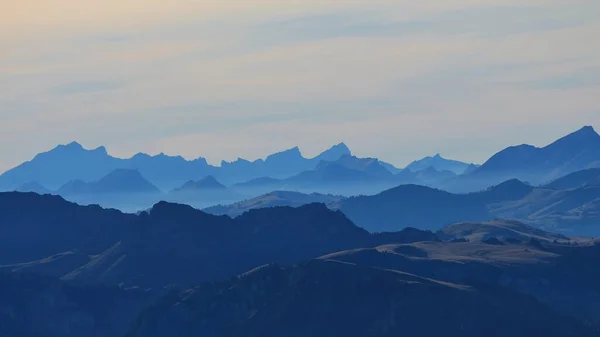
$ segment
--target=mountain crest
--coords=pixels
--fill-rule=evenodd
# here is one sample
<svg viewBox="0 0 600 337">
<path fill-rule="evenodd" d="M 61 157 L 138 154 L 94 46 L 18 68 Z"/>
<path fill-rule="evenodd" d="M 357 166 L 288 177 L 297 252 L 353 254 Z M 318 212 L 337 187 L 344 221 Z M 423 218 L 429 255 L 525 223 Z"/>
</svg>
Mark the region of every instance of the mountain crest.
<svg viewBox="0 0 600 337">
<path fill-rule="evenodd" d="M 226 185 L 221 184 L 214 176 L 210 175 L 198 181 L 191 180 L 187 182 L 179 188 L 173 191 L 176 192 L 202 190 L 226 189 Z"/>
<path fill-rule="evenodd" d="M 317 162 L 324 161 L 335 161 L 345 156 L 351 156 L 352 152 L 345 143 L 342 142 L 336 145 L 335 145 L 318 155 L 313 160 Z"/>
</svg>

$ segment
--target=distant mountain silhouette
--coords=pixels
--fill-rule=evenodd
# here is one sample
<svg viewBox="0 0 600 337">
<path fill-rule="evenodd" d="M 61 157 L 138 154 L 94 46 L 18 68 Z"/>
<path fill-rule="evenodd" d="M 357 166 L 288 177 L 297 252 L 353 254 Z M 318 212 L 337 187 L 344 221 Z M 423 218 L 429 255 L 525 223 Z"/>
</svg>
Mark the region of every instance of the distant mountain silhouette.
<svg viewBox="0 0 600 337">
<path fill-rule="evenodd" d="M 533 187 L 518 180 L 513 179 L 479 192 L 467 194 L 455 194 L 423 186 L 413 185 L 403 185 L 372 196 L 351 197 L 328 205 L 333 209 L 341 210 L 345 214 L 355 223 L 371 231 L 397 230 L 406 226 L 424 229 L 436 230 L 453 223 L 462 222 L 478 222 L 492 220 L 497 218 L 516 219 L 541 228 L 556 231 L 563 231 L 572 235 L 587 235 L 596 236 L 600 234 L 600 228 L 596 225 L 600 220 L 600 184 L 595 184 L 567 190 L 556 190 L 545 187 Z"/>
<path fill-rule="evenodd" d="M 463 221 L 480 221 L 489 220 L 491 216 L 487 206 L 489 204 L 504 201 L 521 199 L 531 192 L 533 188 L 518 181 L 510 181 L 483 192 L 466 195 L 452 194 L 448 192 L 417 185 L 402 185 L 373 196 L 361 196 L 344 199 L 331 207 L 340 210 L 357 224 L 371 231 L 388 231 L 406 227 L 437 229 L 450 224 Z"/>
<path fill-rule="evenodd" d="M 0 186 L 12 189 L 31 181 L 35 181 L 51 189 L 55 189 L 69 181 L 78 179 L 86 181 L 91 181 L 96 180 L 107 174 L 119 166 L 119 159 L 108 156 L 106 150 L 103 146 L 93 150 L 86 150 L 79 143 L 73 142 L 67 145 L 59 145 L 50 151 L 38 154 L 30 161 L 24 163 L 13 169 L 6 172 L 0 176 Z"/>
<path fill-rule="evenodd" d="M 267 193 L 274 190 L 287 190 L 310 193 L 318 193 L 347 195 L 376 193 L 396 185 L 399 179 L 392 173 L 376 158 L 360 158 L 349 155 L 345 155 L 334 161 L 322 161 L 314 168 L 284 179 L 265 178 L 255 179 L 242 184 L 237 184 L 233 187 L 255 195 Z"/>
<path fill-rule="evenodd" d="M 197 181 L 189 181 L 179 188 L 172 191 L 176 193 L 179 192 L 193 192 L 198 191 L 217 190 L 221 190 L 226 189 L 226 186 L 217 181 L 216 177 L 209 176 Z"/>
<path fill-rule="evenodd" d="M 539 148 L 529 145 L 523 145 L 510 147 L 494 155 L 479 168 L 457 180 L 455 190 L 460 185 L 467 186 L 471 189 L 482 188 L 508 179 L 515 178 L 535 184 L 542 184 L 564 175 L 584 169 L 600 167 L 600 137 L 591 126 L 587 126 L 562 138 L 543 148 Z"/>
<path fill-rule="evenodd" d="M 470 164 L 465 170 L 462 174 L 470 174 L 481 166 L 474 164 Z"/>
<path fill-rule="evenodd" d="M 142 153 L 138 153 L 131 158 L 124 160 L 119 168 L 138 169 L 143 176 L 166 192 L 167 191 L 177 187 L 189 180 L 195 180 L 207 175 L 213 174 L 218 169 L 208 164 L 205 158 L 199 158 L 192 160 L 187 160 L 180 156 L 169 156 L 162 153 L 154 156 Z"/>
<path fill-rule="evenodd" d="M 432 166 L 429 167 L 419 171 L 414 172 L 412 175 L 412 179 L 413 183 L 420 183 L 427 186 L 436 186 L 439 184 L 454 178 L 457 176 L 454 172 L 447 170 L 437 170 Z M 408 172 L 413 173 L 408 169 L 402 172 Z"/>
<path fill-rule="evenodd" d="M 465 172 L 470 166 L 475 164 L 470 164 L 454 160 L 447 159 L 443 158 L 439 153 L 434 156 L 430 157 L 426 157 L 420 160 L 414 161 L 405 168 L 413 172 L 421 171 L 427 169 L 431 167 L 438 171 L 448 171 L 452 172 L 456 174 L 461 174 Z"/>
<path fill-rule="evenodd" d="M 346 144 L 342 142 L 332 147 L 328 150 L 320 154 L 311 160 L 316 162 L 325 161 L 335 161 L 342 157 L 352 155 L 351 151 Z"/>
<path fill-rule="evenodd" d="M 128 169 L 117 169 L 97 181 L 91 182 L 85 182 L 80 180 L 70 181 L 53 193 L 64 197 L 70 201 L 85 205 L 96 204 L 110 208 L 116 208 L 130 212 L 134 212 L 149 207 L 160 200 L 164 197 L 161 191 L 155 186 L 144 178 L 138 170 Z"/>
<path fill-rule="evenodd" d="M 344 199 L 340 196 L 319 194 L 318 193 L 306 194 L 290 191 L 277 191 L 228 205 L 220 205 L 206 208 L 202 211 L 212 214 L 219 215 L 227 215 L 231 217 L 235 217 L 254 209 L 274 207 L 280 206 L 299 207 L 307 204 L 318 203 L 328 204 Z"/>
<path fill-rule="evenodd" d="M 244 197 L 222 184 L 213 176 L 208 176 L 198 181 L 190 181 L 170 192 L 164 199 L 168 201 L 187 204 L 195 207 L 202 208 L 219 203 L 228 203 L 235 202 L 242 199 Z"/>
<path fill-rule="evenodd" d="M 378 159 L 374 158 L 359 158 L 355 156 L 346 155 L 341 157 L 335 161 L 331 162 L 322 161 L 317 167 L 317 168 L 329 165 L 333 163 L 349 169 L 358 171 L 363 172 L 371 176 L 381 178 L 387 179 L 391 179 L 393 175 Z"/>
<path fill-rule="evenodd" d="M 593 168 L 572 173 L 565 176 L 557 179 L 548 184 L 543 186 L 547 188 L 562 190 L 567 189 L 573 189 L 582 187 L 588 185 L 593 185 L 600 184 L 600 168 Z"/>
<path fill-rule="evenodd" d="M 380 161 L 380 165 L 387 169 L 387 170 L 393 174 L 395 174 L 403 170 L 391 164 L 386 162 Z"/>
<path fill-rule="evenodd" d="M 24 184 L 15 189 L 16 192 L 25 192 L 23 193 L 31 192 L 39 194 L 49 194 L 52 192 L 44 187 L 44 186 L 37 182 L 28 182 Z"/>
<path fill-rule="evenodd" d="M 344 143 L 340 143 L 325 151 L 313 158 L 305 158 L 297 147 L 270 155 L 264 160 L 260 159 L 252 162 L 244 159 L 239 159 L 231 163 L 223 161 L 217 175 L 218 178 L 223 178 L 230 182 L 239 183 L 263 177 L 276 178 L 286 178 L 304 171 L 313 170 L 321 161 L 325 160 L 334 161 L 343 156 L 351 155 L 351 151 Z M 235 175 L 235 181 L 227 178 Z"/>
<path fill-rule="evenodd" d="M 160 193 L 159 189 L 144 178 L 138 170 L 124 169 L 117 169 L 99 180 L 91 183 L 87 183 L 80 181 L 69 182 L 58 190 L 58 194 L 67 196 L 81 194 L 95 194 L 112 193 L 116 194 L 135 193 Z"/>
<path fill-rule="evenodd" d="M 93 150 L 84 149 L 79 143 L 73 142 L 67 145 L 60 145 L 47 152 L 41 153 L 31 160 L 20 165 L 0 175 L 0 188 L 7 190 L 13 190 L 28 182 L 35 181 L 52 190 L 59 188 L 68 182 L 80 180 L 87 183 L 96 181 L 118 169 L 136 169 L 147 179 L 165 191 L 174 189 L 191 180 L 198 180 L 208 175 L 212 175 L 229 185 L 265 176 L 277 178 L 285 178 L 304 171 L 314 169 L 321 160 L 336 160 L 341 156 L 351 154 L 350 150 L 342 143 L 332 147 L 314 158 L 304 158 L 297 147 L 268 156 L 265 160 L 260 159 L 253 162 L 241 159 L 231 163 L 223 162 L 221 167 L 210 166 L 204 158 L 187 160 L 180 156 L 170 156 L 163 154 L 153 156 L 143 153 L 139 153 L 128 159 L 115 158 L 109 155 L 105 147 L 99 147 Z"/>
</svg>

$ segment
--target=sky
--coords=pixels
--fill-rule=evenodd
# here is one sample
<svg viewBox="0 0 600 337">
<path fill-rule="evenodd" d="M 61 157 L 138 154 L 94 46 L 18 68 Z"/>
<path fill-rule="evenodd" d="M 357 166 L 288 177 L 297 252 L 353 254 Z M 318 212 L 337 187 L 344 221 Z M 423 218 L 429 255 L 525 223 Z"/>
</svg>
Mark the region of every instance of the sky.
<svg viewBox="0 0 600 337">
<path fill-rule="evenodd" d="M 214 164 L 239 157 L 254 159 L 298 145 L 306 156 L 311 156 L 342 140 L 359 156 L 377 157 L 401 167 L 415 159 L 438 153 L 450 158 L 480 163 L 505 146 L 526 143 L 541 146 L 584 125 L 600 126 L 600 1 L 596 0 L 260 0 L 107 0 L 99 1 L 61 0 L 0 1 L 0 171 L 14 166 L 56 145 L 77 141 L 90 149 L 104 144 L 114 156 L 127 157 L 139 152 L 177 154 L 189 158 L 204 157 Z"/>
</svg>

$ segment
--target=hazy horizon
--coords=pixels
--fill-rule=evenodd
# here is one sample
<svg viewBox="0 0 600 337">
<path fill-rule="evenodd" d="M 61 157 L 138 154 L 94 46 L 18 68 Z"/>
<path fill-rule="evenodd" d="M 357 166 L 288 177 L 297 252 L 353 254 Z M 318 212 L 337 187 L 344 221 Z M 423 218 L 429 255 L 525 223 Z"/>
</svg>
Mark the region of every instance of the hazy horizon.
<svg viewBox="0 0 600 337">
<path fill-rule="evenodd" d="M 591 0 L 502 0 L 459 0 L 418 3 L 402 0 L 361 1 L 349 0 L 292 1 L 283 6 L 276 1 L 165 1 L 109 0 L 91 11 L 88 4 L 72 0 L 13 2 L 0 15 L 0 43 L 6 47 L 0 55 L 0 83 L 4 91 L 0 99 L 0 171 L 7 170 L 56 145 L 76 141 L 88 148 L 104 146 L 116 157 L 129 157 L 138 152 L 206 158 L 212 165 L 242 157 L 251 160 L 297 146 L 309 158 L 334 144 L 345 142 L 358 157 L 375 157 L 401 167 L 416 159 L 440 153 L 447 158 L 480 163 L 504 147 L 525 143 L 542 146 L 585 125 L 600 125 L 597 96 L 600 91 L 600 44 L 592 42 L 600 33 L 600 2 Z"/>
</svg>

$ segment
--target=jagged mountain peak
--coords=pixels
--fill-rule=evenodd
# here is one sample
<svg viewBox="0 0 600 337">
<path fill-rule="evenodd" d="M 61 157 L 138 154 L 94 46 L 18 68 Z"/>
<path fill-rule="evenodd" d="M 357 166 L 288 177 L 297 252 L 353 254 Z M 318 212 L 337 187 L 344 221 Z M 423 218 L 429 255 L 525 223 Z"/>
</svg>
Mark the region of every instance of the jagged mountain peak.
<svg viewBox="0 0 600 337">
<path fill-rule="evenodd" d="M 339 159 L 345 156 L 351 156 L 352 152 L 344 142 L 341 142 L 331 147 L 314 158 L 312 160 L 319 161 L 334 161 Z"/>
<path fill-rule="evenodd" d="M 275 153 L 267 157 L 266 160 L 267 161 L 280 158 L 302 158 L 302 154 L 298 146 L 295 146 L 295 147 Z"/>
<path fill-rule="evenodd" d="M 586 146 L 588 142 L 593 142 L 594 145 L 600 141 L 600 135 L 596 132 L 592 126 L 584 126 L 576 131 L 569 134 L 559 139 L 553 143 L 547 146 L 546 148 L 551 148 L 563 145 L 578 146 Z"/>
</svg>

